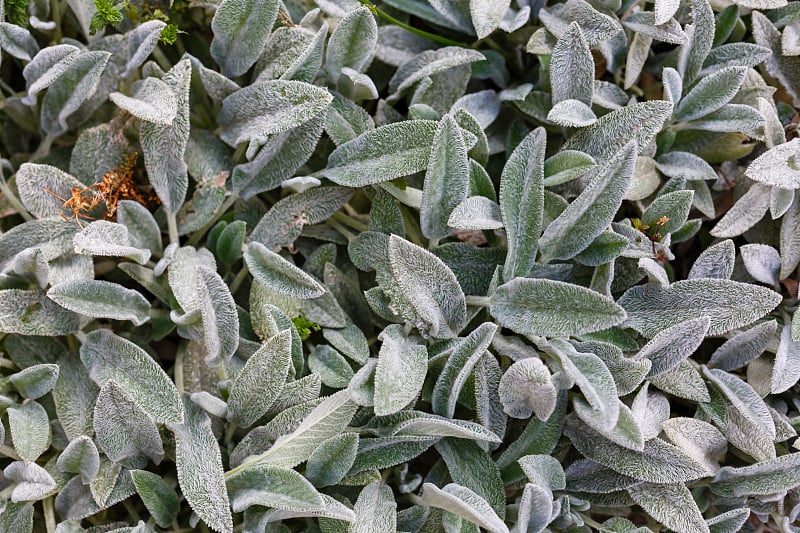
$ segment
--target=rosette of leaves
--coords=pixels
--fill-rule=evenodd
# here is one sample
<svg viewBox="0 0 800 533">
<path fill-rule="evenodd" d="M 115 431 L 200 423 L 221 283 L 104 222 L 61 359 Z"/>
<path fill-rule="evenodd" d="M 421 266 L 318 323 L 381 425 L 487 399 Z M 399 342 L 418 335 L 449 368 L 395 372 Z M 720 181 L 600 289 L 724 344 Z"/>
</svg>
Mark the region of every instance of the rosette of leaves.
<svg viewBox="0 0 800 533">
<path fill-rule="evenodd" d="M 800 496 L 800 319 L 794 320 L 798 303 L 800 145 L 797 136 L 800 8 L 783 0 L 529 1 L 367 0 L 227 0 L 169 5 L 172 23 L 123 16 L 121 2 L 0 0 L 0 467 L 0 531 L 27 532 L 518 531 L 794 531 Z M 131 3 L 144 14 L 160 9 L 152 3 Z"/>
</svg>

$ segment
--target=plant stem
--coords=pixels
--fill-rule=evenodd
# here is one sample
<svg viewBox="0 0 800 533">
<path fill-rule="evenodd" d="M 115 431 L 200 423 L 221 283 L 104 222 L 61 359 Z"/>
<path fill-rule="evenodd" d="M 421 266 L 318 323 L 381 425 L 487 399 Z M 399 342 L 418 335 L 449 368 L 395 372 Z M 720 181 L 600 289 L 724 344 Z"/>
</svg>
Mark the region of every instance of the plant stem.
<svg viewBox="0 0 800 533">
<path fill-rule="evenodd" d="M 29 221 L 33 220 L 34 218 L 27 210 L 10 188 L 4 179 L 0 175 L 0 191 L 8 201 L 17 211 L 24 220 Z"/>
<path fill-rule="evenodd" d="M 336 230 L 342 235 L 349 241 L 355 240 L 356 235 L 351 232 L 341 224 L 332 217 L 328 219 L 327 223 Z"/>
<path fill-rule="evenodd" d="M 368 0 L 358 0 L 361 4 L 369 8 L 373 15 L 377 16 L 390 23 L 400 27 L 425 38 L 441 44 L 466 48 L 474 48 L 468 44 L 437 35 L 414 27 L 399 20 L 380 9 Z"/>
<path fill-rule="evenodd" d="M 179 244 L 179 235 L 177 226 L 176 213 L 170 210 L 166 210 L 167 221 L 168 225 L 169 239 L 171 244 Z"/>
<path fill-rule="evenodd" d="M 241 270 L 237 274 L 230 286 L 231 295 L 235 295 L 241 285 L 247 277 L 249 270 L 247 264 L 243 263 Z"/>
<path fill-rule="evenodd" d="M 332 218 L 339 222 L 352 228 L 360 232 L 368 231 L 368 226 L 352 217 L 344 214 L 344 213 L 338 211 L 333 213 Z"/>
<path fill-rule="evenodd" d="M 55 533 L 57 525 L 54 512 L 54 501 L 52 496 L 47 498 L 42 501 L 44 517 L 45 517 L 45 522 L 47 533 Z"/>
<path fill-rule="evenodd" d="M 200 229 L 193 233 L 187 243 L 187 245 L 196 246 L 200 241 L 207 231 L 213 227 L 221 216 L 223 216 L 227 211 L 239 198 L 238 194 L 232 193 L 223 203 L 208 223 Z"/>
<path fill-rule="evenodd" d="M 474 306 L 489 307 L 491 303 L 491 298 L 487 296 L 466 295 L 466 304 L 469 305 Z"/>
</svg>

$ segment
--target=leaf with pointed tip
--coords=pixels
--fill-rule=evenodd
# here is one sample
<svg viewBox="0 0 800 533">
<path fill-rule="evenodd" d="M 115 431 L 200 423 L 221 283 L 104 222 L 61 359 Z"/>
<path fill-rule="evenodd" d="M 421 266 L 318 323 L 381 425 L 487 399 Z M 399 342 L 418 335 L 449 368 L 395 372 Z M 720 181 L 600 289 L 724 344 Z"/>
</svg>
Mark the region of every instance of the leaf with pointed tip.
<svg viewBox="0 0 800 533">
<path fill-rule="evenodd" d="M 81 51 L 76 55 L 67 68 L 49 87 L 42 101 L 41 107 L 40 122 L 42 130 L 54 137 L 65 133 L 71 126 L 67 121 L 85 102 L 95 94 L 104 71 L 109 62 L 112 53 L 107 51 Z"/>
<path fill-rule="evenodd" d="M 711 472 L 719 471 L 719 461 L 723 459 L 727 449 L 727 441 L 723 434 L 714 426 L 707 422 L 694 418 L 674 417 L 662 422 L 661 427 L 668 441 L 679 447 L 682 451 L 703 465 Z"/>
<path fill-rule="evenodd" d="M 550 64 L 550 79 L 552 87 L 552 102 L 554 106 L 565 100 L 577 100 L 587 106 L 591 105 L 595 67 L 589 46 L 577 22 L 572 22 L 564 33 L 560 35 L 552 53 Z"/>
<path fill-rule="evenodd" d="M 369 349 L 368 342 L 364 334 L 358 327 L 353 324 L 348 324 L 344 328 L 338 329 L 323 329 L 323 336 L 331 345 L 344 355 L 359 363 L 364 364 L 368 359 L 370 354 Z"/>
<path fill-rule="evenodd" d="M 38 364 L 27 367 L 16 373 L 9 376 L 9 381 L 24 398 L 31 399 L 37 399 L 46 394 L 52 389 L 56 382 L 59 375 L 59 366 L 56 364 Z"/>
<path fill-rule="evenodd" d="M 544 163 L 546 136 L 544 129 L 539 128 L 527 136 L 512 152 L 503 169 L 500 183 L 499 202 L 508 242 L 508 249 L 503 272 L 504 279 L 508 281 L 519 276 L 526 276 L 530 271 L 534 263 L 538 244 L 538 239 L 542 229 L 544 209 Z"/>
<path fill-rule="evenodd" d="M 320 508 L 325 506 L 324 500 L 311 483 L 300 474 L 292 469 L 282 466 L 263 464 L 236 473 L 228 477 L 227 483 L 232 509 L 236 512 L 241 512 L 253 505 L 257 505 L 292 511 L 300 511 Z"/>
<path fill-rule="evenodd" d="M 673 18 L 670 18 L 662 24 L 655 24 L 655 18 L 654 13 L 645 11 L 641 11 L 633 13 L 623 21 L 623 25 L 627 28 L 639 34 L 645 35 L 659 41 L 675 44 L 685 44 L 688 40 L 688 36 L 681 27 L 680 23 Z"/>
<path fill-rule="evenodd" d="M 123 110 L 144 121 L 167 126 L 172 124 L 178 112 L 178 100 L 175 92 L 170 85 L 158 78 L 148 77 L 142 83 L 132 97 L 113 91 L 108 98 Z"/>
<path fill-rule="evenodd" d="M 475 0 L 470 0 L 469 4 L 470 18 L 478 36 L 478 39 L 483 39 L 487 37 L 496 30 L 503 20 L 510 5 L 510 0 L 497 0 L 493 1 Z"/>
<path fill-rule="evenodd" d="M 700 279 L 705 278 L 722 279 L 729 280 L 733 272 L 736 254 L 733 240 L 727 239 L 706 248 L 702 251 L 695 261 L 688 275 L 688 279 Z"/>
<path fill-rule="evenodd" d="M 348 67 L 358 72 L 364 72 L 371 62 L 376 48 L 378 37 L 378 28 L 373 14 L 367 7 L 361 6 L 348 13 L 339 23 L 331 35 L 327 46 L 326 67 L 333 80 L 337 79 L 343 67 Z"/>
<path fill-rule="evenodd" d="M 651 285 L 632 287 L 620 298 L 619 303 L 628 313 L 626 325 L 648 337 L 652 337 L 661 330 L 677 323 L 695 318 L 699 315 L 708 315 L 712 321 L 707 334 L 716 335 L 749 324 L 768 313 L 780 303 L 780 295 L 772 290 L 750 284 L 720 279 L 692 279 L 675 282 L 669 287 Z"/>
<path fill-rule="evenodd" d="M 27 210 L 36 217 L 42 218 L 65 215 L 72 212 L 63 208 L 63 203 L 72 196 L 71 191 L 75 186 L 83 190 L 82 183 L 69 174 L 53 166 L 33 163 L 23 163 L 16 175 L 16 181 L 19 191 L 20 199 Z"/>
<path fill-rule="evenodd" d="M 598 119 L 589 106 L 580 101 L 572 99 L 567 99 L 555 104 L 548 113 L 546 120 L 555 124 L 566 127 L 585 127 L 595 123 Z"/>
<path fill-rule="evenodd" d="M 72 311 L 96 318 L 107 318 L 117 320 L 129 320 L 139 327 L 150 319 L 150 303 L 139 292 L 132 289 L 128 289 L 116 283 L 98 280 L 72 280 L 55 285 L 48 290 L 47 296 L 61 306 Z"/>
<path fill-rule="evenodd" d="M 745 194 L 731 207 L 710 232 L 712 236 L 720 238 L 731 238 L 742 234 L 756 224 L 762 218 L 769 208 L 771 193 L 771 187 L 760 183 L 753 183 Z M 785 222 L 782 227 L 786 226 Z"/>
<path fill-rule="evenodd" d="M 788 142 L 774 147 L 761 155 L 750 164 L 745 172 L 746 176 L 756 181 L 785 189 L 800 189 L 800 139 L 795 138 Z"/>
<path fill-rule="evenodd" d="M 15 503 L 27 501 L 35 501 L 40 500 L 53 491 L 57 486 L 55 481 L 49 472 L 34 462 L 22 461 L 14 461 L 7 466 L 3 471 L 4 477 L 14 483 L 14 487 L 11 493 L 10 498 L 11 502 Z M 8 511 L 7 507 L 3 515 Z"/>
<path fill-rule="evenodd" d="M 103 220 L 99 220 L 91 223 L 73 237 L 73 241 L 76 253 L 80 254 L 100 256 L 113 256 L 129 258 L 140 264 L 145 264 L 150 258 L 151 254 L 150 250 L 136 247 L 131 240 L 127 227 L 121 224 Z"/>
<path fill-rule="evenodd" d="M 505 492 L 503 488 L 503 481 L 498 468 L 487 453 L 474 441 L 449 437 L 445 437 L 434 445 L 445 463 L 453 481 L 473 491 L 488 502 L 501 519 L 505 518 L 506 512 Z"/>
<path fill-rule="evenodd" d="M 662 128 L 664 123 L 672 114 L 673 104 L 666 101 L 653 100 L 630 105 L 602 116 L 592 125 L 582 129 L 566 141 L 562 148 L 572 150 L 580 150 L 599 160 L 608 158 L 619 152 L 630 140 L 635 140 L 639 151 L 644 150 Z"/>
<path fill-rule="evenodd" d="M 424 79 L 446 71 L 455 67 L 485 60 L 485 56 L 478 51 L 454 46 L 448 46 L 433 50 L 427 50 L 420 53 L 397 69 L 394 75 L 389 82 L 389 90 L 392 94 L 388 100 L 391 104 L 415 84 Z"/>
<path fill-rule="evenodd" d="M 229 145 L 234 147 L 243 142 L 249 142 L 252 147 L 266 143 L 273 135 L 280 134 L 307 122 L 325 111 L 332 98 L 327 90 L 307 83 L 298 81 L 274 80 L 265 82 L 259 82 L 234 92 L 223 101 L 219 116 L 219 122 L 222 129 L 219 137 Z"/>
<path fill-rule="evenodd" d="M 429 120 L 410 120 L 385 125 L 365 132 L 356 138 L 341 145 L 332 152 L 328 160 L 328 167 L 322 171 L 323 175 L 336 183 L 350 187 L 361 187 L 375 184 L 416 173 L 427 168 L 438 124 Z"/>
<path fill-rule="evenodd" d="M 244 258 L 254 278 L 275 292 L 295 298 L 307 299 L 320 297 L 325 292 L 325 288 L 316 280 L 288 261 L 259 242 L 251 242 L 245 251 Z"/>
<path fill-rule="evenodd" d="M 93 440 L 85 435 L 83 435 L 71 441 L 58 458 L 57 462 L 57 466 L 60 471 L 69 473 L 80 474 L 81 480 L 86 484 L 93 480 L 98 473 L 100 465 L 100 456 Z"/>
<path fill-rule="evenodd" d="M 490 313 L 497 319 L 499 324 L 521 334 L 548 336 L 568 336 L 602 330 L 620 323 L 626 318 L 625 310 L 608 297 L 584 287 L 563 282 L 544 279 L 516 278 L 510 282 L 500 286 L 491 299 Z"/>
<path fill-rule="evenodd" d="M 757 325 L 743 332 L 737 334 L 726 341 L 714 352 L 708 362 L 709 367 L 729 371 L 743 367 L 762 353 L 772 339 L 777 329 L 777 324 L 775 320 L 771 320 Z"/>
<path fill-rule="evenodd" d="M 173 523 L 180 509 L 180 500 L 174 489 L 158 475 L 148 471 L 140 470 L 131 470 L 132 480 L 136 490 L 153 519 L 160 527 L 167 528 Z"/>
<path fill-rule="evenodd" d="M 653 363 L 647 377 L 655 376 L 671 370 L 679 365 L 682 361 L 690 356 L 701 344 L 710 325 L 710 319 L 707 315 L 684 321 L 664 329 L 654 336 L 636 355 L 637 359 L 647 358 Z"/>
<path fill-rule="evenodd" d="M 703 366 L 702 370 L 705 377 L 709 380 L 728 402 L 728 415 L 731 419 L 735 414 L 742 420 L 737 424 L 741 426 L 746 425 L 773 440 L 776 434 L 775 426 L 766 404 L 751 385 L 730 373 L 717 369 L 708 369 Z M 773 451 L 771 455 L 775 456 Z"/>
<path fill-rule="evenodd" d="M 402 325 L 394 324 L 387 326 L 378 338 L 382 343 L 378 356 L 378 360 L 374 380 L 374 411 L 377 416 L 384 416 L 398 412 L 415 399 L 421 390 L 428 370 L 428 355 L 425 346 L 404 334 Z"/>
<path fill-rule="evenodd" d="M 765 65 L 767 72 L 776 79 L 797 104 L 800 97 L 800 86 L 798 82 L 798 73 L 800 73 L 800 57 L 784 55 L 782 49 L 782 34 L 769 19 L 759 11 L 753 11 L 752 20 L 752 32 L 756 44 L 769 48 L 772 52 Z"/>
<path fill-rule="evenodd" d="M 635 164 L 636 144 L 631 142 L 609 160 L 595 167 L 588 172 L 589 183 L 582 193 L 548 226 L 539 240 L 540 262 L 546 263 L 554 259 L 569 259 L 581 252 L 611 223 L 629 187 Z"/>
<path fill-rule="evenodd" d="M 779 394 L 785 392 L 795 385 L 800 379 L 800 342 L 792 340 L 791 331 L 791 324 L 785 324 L 782 330 L 779 346 L 776 352 L 771 381 L 771 394 Z"/>
<path fill-rule="evenodd" d="M 117 212 L 117 221 L 128 229 L 129 238 L 133 245 L 138 248 L 151 250 L 154 253 L 159 255 L 163 252 L 162 243 L 161 232 L 155 219 L 151 212 L 144 206 L 136 201 L 128 200 L 123 200 L 118 203 Z"/>
<path fill-rule="evenodd" d="M 430 483 L 424 483 L 422 495 L 420 499 L 423 504 L 446 510 L 468 520 L 492 533 L 508 533 L 508 529 L 501 518 L 494 511 L 486 500 L 468 488 L 452 482 L 441 489 Z"/>
<path fill-rule="evenodd" d="M 254 464 L 268 463 L 280 466 L 293 467 L 308 459 L 320 443 L 326 439 L 341 433 L 350 421 L 356 411 L 357 405 L 351 400 L 347 391 L 342 390 L 326 398 L 315 407 L 291 433 L 285 434 L 278 438 L 270 449 L 260 455 L 251 457 L 242 464 L 238 469 L 244 469 Z"/>
<path fill-rule="evenodd" d="M 235 421 L 240 427 L 248 427 L 258 420 L 269 408 L 275 400 L 283 387 L 286 380 L 291 362 L 291 335 L 289 330 L 285 330 L 270 338 L 253 354 L 249 357 L 244 367 L 236 377 L 230 389 L 228 400 L 227 417 L 229 421 Z"/>
<path fill-rule="evenodd" d="M 80 326 L 79 315 L 60 306 L 48 298 L 44 291 L 12 289 L 0 290 L 0 331 L 7 333 L 15 333 L 25 335 L 56 336 L 69 334 L 78 330 Z"/>
<path fill-rule="evenodd" d="M 436 338 L 452 338 L 460 331 L 467 319 L 465 297 L 455 276 L 442 260 L 426 250 L 395 235 L 389 237 L 389 261 L 394 286 L 382 288 L 391 290 L 393 295 L 402 299 L 406 304 L 403 309 L 404 317 L 417 327 L 422 334 Z"/>
<path fill-rule="evenodd" d="M 25 79 L 28 93 L 21 101 L 26 105 L 35 105 L 37 94 L 51 85 L 66 71 L 80 51 L 78 47 L 67 44 L 58 44 L 41 49 L 23 69 L 23 75 Z M 0 8 L 0 18 L 2 18 L 2 12 Z"/>
<path fill-rule="evenodd" d="M 186 415 L 182 423 L 170 425 L 175 437 L 175 454 L 179 485 L 183 494 L 193 511 L 213 530 L 222 533 L 233 533 L 233 526 L 229 500 L 219 446 L 211 428 L 211 421 L 201 408 L 184 397 L 183 406 Z"/>
<path fill-rule="evenodd" d="M 549 371 L 539 358 L 533 357 L 517 361 L 507 369 L 500 380 L 499 389 L 499 397 L 505 413 L 514 418 L 527 419 L 534 413 L 538 419 L 544 421 L 548 419 L 555 408 L 557 393 Z"/>
<path fill-rule="evenodd" d="M 578 451 L 588 458 L 622 474 L 651 483 L 680 483 L 710 475 L 705 467 L 684 453 L 680 449 L 657 438 L 645 442 L 643 451 L 638 451 L 623 447 L 607 440 L 592 430 L 581 420 L 576 417 L 568 417 L 564 431 Z"/>
<path fill-rule="evenodd" d="M 424 236 L 430 239 L 435 239 L 447 236 L 451 232 L 447 222 L 454 209 L 466 198 L 469 191 L 469 169 L 466 146 L 455 119 L 450 115 L 446 115 L 439 123 L 434 137 L 424 182 L 420 210 L 420 227 Z"/>
<path fill-rule="evenodd" d="M 660 523 L 670 529 L 679 533 L 708 533 L 709 529 L 689 489 L 682 483 L 660 484 L 643 483 L 634 487 L 627 488 L 628 492 L 635 502 Z M 681 512 L 676 512 L 678 508 Z"/>
<path fill-rule="evenodd" d="M 791 489 L 800 485 L 800 454 L 790 453 L 777 458 L 759 462 L 748 466 L 740 467 L 725 466 L 717 473 L 710 486 L 711 490 L 716 494 L 727 497 L 737 497 L 744 496 L 751 497 L 779 493 Z"/>
<path fill-rule="evenodd" d="M 743 263 L 749 274 L 755 278 L 759 282 L 775 286 L 778 282 L 778 277 L 780 272 L 781 264 L 779 252 L 769 245 L 763 244 L 748 244 L 741 247 L 740 251 Z"/>
<path fill-rule="evenodd" d="M 87 369 L 92 380 L 102 388 L 109 380 L 113 380 L 158 423 L 180 423 L 183 419 L 183 410 L 178 392 L 174 384 L 157 362 L 141 348 L 133 342 L 118 336 L 106 329 L 99 329 L 89 333 L 80 350 L 81 361 Z"/>
<path fill-rule="evenodd" d="M 101 389 L 96 402 L 94 412 L 94 420 L 95 438 L 99 446 L 110 460 L 130 468 L 143 468 L 151 459 L 155 464 L 159 464 L 164 454 L 162 441 L 153 418 L 129 396 L 121 386 L 112 379 L 106 382 Z"/>
<path fill-rule="evenodd" d="M 351 468 L 355 460 L 358 449 L 359 437 L 357 433 L 346 432 L 329 438 L 322 442 L 308 458 L 304 475 L 317 487 L 324 487 L 338 484 Z"/>
<path fill-rule="evenodd" d="M 392 489 L 381 481 L 377 481 L 364 487 L 359 495 L 354 507 L 355 517 L 348 530 L 351 533 L 394 533 L 397 529 L 397 516 L 396 512 L 397 505 L 394 499 Z"/>
<path fill-rule="evenodd" d="M 197 265 L 197 271 L 196 286 L 203 326 L 203 334 L 207 352 L 206 364 L 214 366 L 231 358 L 239 345 L 239 320 L 235 302 L 228 286 L 217 272 L 209 266 Z"/>
<path fill-rule="evenodd" d="M 576 178 L 595 166 L 596 162 L 591 156 L 582 152 L 574 150 L 561 150 L 556 154 L 546 159 L 544 163 L 544 186 L 549 187 L 561 184 Z"/>
<path fill-rule="evenodd" d="M 210 25 L 214 36 L 210 46 L 210 54 L 221 67 L 227 77 L 232 78 L 242 75 L 257 61 L 263 50 L 278 14 L 279 1 L 274 0 L 224 0 L 218 7 Z"/>
<path fill-rule="evenodd" d="M 51 442 L 50 424 L 47 413 L 42 405 L 35 401 L 29 401 L 19 407 L 11 407 L 7 409 L 9 427 L 15 450 L 24 461 L 34 461 L 47 450 Z"/>
</svg>

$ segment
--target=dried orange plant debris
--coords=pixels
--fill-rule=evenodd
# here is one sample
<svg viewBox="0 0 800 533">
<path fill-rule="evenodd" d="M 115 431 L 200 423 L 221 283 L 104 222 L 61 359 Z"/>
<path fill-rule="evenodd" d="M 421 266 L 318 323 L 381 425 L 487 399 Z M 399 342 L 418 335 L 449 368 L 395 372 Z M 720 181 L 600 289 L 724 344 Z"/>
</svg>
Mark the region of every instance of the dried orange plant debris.
<svg viewBox="0 0 800 533">
<path fill-rule="evenodd" d="M 83 188 L 77 187 L 72 188 L 70 198 L 64 198 L 50 190 L 45 188 L 46 192 L 63 201 L 63 208 L 72 212 L 71 217 L 61 213 L 65 220 L 75 220 L 79 226 L 83 227 L 81 220 L 98 220 L 90 213 L 103 202 L 105 211 L 102 216 L 107 220 L 114 220 L 120 200 L 131 200 L 148 207 L 156 206 L 161 202 L 153 192 L 144 192 L 134 179 L 136 165 L 137 153 L 133 152 L 127 156 L 122 164 L 106 172 L 98 182 Z"/>
</svg>

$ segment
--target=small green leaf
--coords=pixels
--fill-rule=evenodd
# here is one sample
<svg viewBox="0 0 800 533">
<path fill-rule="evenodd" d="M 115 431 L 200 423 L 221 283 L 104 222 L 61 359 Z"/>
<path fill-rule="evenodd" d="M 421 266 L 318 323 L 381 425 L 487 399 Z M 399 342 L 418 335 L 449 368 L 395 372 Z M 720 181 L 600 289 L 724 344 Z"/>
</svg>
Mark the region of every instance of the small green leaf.
<svg viewBox="0 0 800 533">
<path fill-rule="evenodd" d="M 326 290 L 319 282 L 288 261 L 259 242 L 251 242 L 245 251 L 244 258 L 253 276 L 258 282 L 263 284 L 279 294 L 303 299 L 320 297 Z"/>
<path fill-rule="evenodd" d="M 308 458 L 304 475 L 317 487 L 324 487 L 338 484 L 351 468 L 355 460 L 358 449 L 359 437 L 357 433 L 346 432 L 329 438 L 322 442 Z"/>
<path fill-rule="evenodd" d="M 263 50 L 278 14 L 279 1 L 271 0 L 266 1 L 256 0 L 224 0 L 217 8 L 211 23 L 214 36 L 210 46 L 210 54 L 222 67 L 223 73 L 230 78 L 241 76 L 257 61 Z"/>
<path fill-rule="evenodd" d="M 422 388 L 428 368 L 428 355 L 425 346 L 404 334 L 402 326 L 394 324 L 385 328 L 378 338 L 382 343 L 378 356 L 378 360 L 374 380 L 374 409 L 377 416 L 389 415 L 400 411 L 416 398 Z"/>
<path fill-rule="evenodd" d="M 227 480 L 227 484 L 230 495 L 231 506 L 235 512 L 241 512 L 253 505 L 257 505 L 292 511 L 304 511 L 318 509 L 325 507 L 325 503 L 322 497 L 308 480 L 293 469 L 277 465 L 263 464 L 233 474 Z"/>
<path fill-rule="evenodd" d="M 33 399 L 37 399 L 46 394 L 52 389 L 56 382 L 59 375 L 59 366 L 56 364 L 40 364 L 33 365 L 9 376 L 9 380 L 24 398 Z"/>
<path fill-rule="evenodd" d="M 174 488 L 167 484 L 159 475 L 143 470 L 134 470 L 130 472 L 137 492 L 156 523 L 161 527 L 168 528 L 176 518 L 180 508 L 180 500 Z"/>
<path fill-rule="evenodd" d="M 57 462 L 57 466 L 60 471 L 70 473 L 79 474 L 83 483 L 87 484 L 92 481 L 99 471 L 100 465 L 100 458 L 98 450 L 93 440 L 85 435 L 83 435 L 71 441 L 58 458 Z"/>
</svg>

